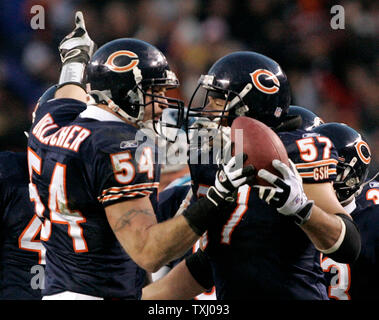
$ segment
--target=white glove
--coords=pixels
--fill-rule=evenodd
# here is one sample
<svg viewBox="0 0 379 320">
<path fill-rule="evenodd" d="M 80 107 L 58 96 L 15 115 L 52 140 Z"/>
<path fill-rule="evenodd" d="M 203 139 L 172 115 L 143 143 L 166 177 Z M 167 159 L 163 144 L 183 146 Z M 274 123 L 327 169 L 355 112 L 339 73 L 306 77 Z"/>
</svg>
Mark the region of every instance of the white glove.
<svg viewBox="0 0 379 320">
<path fill-rule="evenodd" d="M 272 165 L 282 174 L 283 178 L 277 176 L 264 169 L 258 170 L 258 176 L 273 185 L 273 187 L 269 186 L 254 185 L 253 190 L 257 191 L 259 198 L 263 200 L 271 206 L 275 207 L 278 212 L 286 216 L 291 216 L 295 218 L 295 222 L 299 225 L 304 224 L 310 217 L 313 205 L 314 202 L 308 200 L 304 192 L 301 178 L 296 169 L 295 165 L 289 159 L 290 167 L 279 160 L 276 159 L 272 161 Z"/>
<path fill-rule="evenodd" d="M 62 69 L 59 81 L 59 85 L 61 86 L 68 83 L 75 83 L 84 87 L 83 83 L 85 68 L 96 49 L 96 45 L 89 36 L 86 29 L 83 15 L 81 11 L 77 11 L 75 15 L 75 29 L 62 40 L 59 46 L 59 51 L 62 63 Z"/>
<path fill-rule="evenodd" d="M 62 63 L 64 63 L 71 59 L 74 61 L 87 63 L 92 56 L 96 46 L 92 39 L 89 36 L 86 29 L 83 15 L 81 11 L 77 11 L 75 15 L 75 29 L 62 40 L 59 46 L 59 50 L 61 58 Z"/>
<path fill-rule="evenodd" d="M 251 184 L 256 173 L 256 171 L 252 165 L 250 165 L 243 167 L 243 163 L 247 157 L 245 154 L 241 153 L 231 158 L 226 165 L 222 165 L 222 169 L 218 170 L 216 174 L 215 185 L 209 188 L 207 193 L 207 197 L 217 206 L 220 200 L 221 199 L 232 202 L 235 201 L 235 191 L 241 186 L 247 184 Z"/>
</svg>

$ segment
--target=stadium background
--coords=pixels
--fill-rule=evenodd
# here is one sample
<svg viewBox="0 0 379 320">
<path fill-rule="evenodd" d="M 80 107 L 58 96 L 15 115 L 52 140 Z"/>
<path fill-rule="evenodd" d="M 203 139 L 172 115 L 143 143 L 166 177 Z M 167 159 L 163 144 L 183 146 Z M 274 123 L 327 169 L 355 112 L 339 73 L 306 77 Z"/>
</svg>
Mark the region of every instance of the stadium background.
<svg viewBox="0 0 379 320">
<path fill-rule="evenodd" d="M 291 103 L 307 107 L 328 121 L 344 122 L 363 133 L 369 141 L 373 156 L 371 174 L 379 170 L 379 59 L 378 55 L 379 3 L 374 1 L 282 0 L 132 0 L 126 1 L 22 0 L 0 0 L 0 150 L 24 150 L 26 145 L 24 133 L 30 125 L 32 111 L 39 96 L 51 85 L 58 82 L 60 63 L 57 47 L 61 39 L 73 29 L 74 12 L 82 9 L 89 34 L 99 46 L 113 39 L 123 37 L 135 37 L 152 43 L 165 53 L 172 68 L 177 74 L 181 82 L 181 88 L 176 93 L 187 102 L 196 85 L 199 75 L 206 72 L 212 63 L 225 54 L 238 50 L 253 50 L 267 55 L 280 63 L 290 80 L 293 95 Z M 333 30 L 330 25 L 331 17 L 330 8 L 336 4 L 342 5 L 345 10 L 345 30 Z M 32 30 L 30 23 L 32 16 L 31 9 L 33 5 L 42 5 L 45 10 L 45 30 Z"/>
</svg>

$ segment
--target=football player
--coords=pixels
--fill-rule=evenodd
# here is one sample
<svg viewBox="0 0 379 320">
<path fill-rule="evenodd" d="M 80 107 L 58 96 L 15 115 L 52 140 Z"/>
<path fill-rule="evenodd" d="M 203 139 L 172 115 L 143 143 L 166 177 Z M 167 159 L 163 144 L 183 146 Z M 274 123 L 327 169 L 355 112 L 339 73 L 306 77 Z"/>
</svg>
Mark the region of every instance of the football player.
<svg viewBox="0 0 379 320">
<path fill-rule="evenodd" d="M 273 160 L 273 166 L 281 173 L 282 178 L 261 169 L 257 174 L 274 186 L 244 186 L 238 189 L 238 200 L 236 208 L 224 215 L 225 220 L 219 219 L 202 237 L 202 249 L 179 264 L 164 278 L 144 289 L 143 298 L 187 298 L 211 286 L 214 280 L 218 299 L 328 299 L 324 278 L 319 259 L 319 250 L 339 261 L 352 262 L 358 257 L 360 246 L 359 231 L 334 194 L 332 183 L 336 175 L 337 154 L 330 139 L 301 129 L 300 117 L 287 115 L 290 99 L 290 91 L 287 77 L 279 65 L 268 57 L 252 52 L 236 52 L 219 59 L 200 80 L 194 95 L 201 89 L 205 89 L 203 107 L 189 106 L 187 118 L 195 117 L 202 118 L 202 129 L 207 117 L 213 125 L 217 120 L 220 126 L 230 126 L 235 117 L 244 116 L 256 118 L 275 130 L 286 147 L 288 155 L 297 169 L 287 167 L 284 163 Z M 217 163 L 207 165 L 190 163 L 194 194 L 199 197 L 205 194 L 217 171 Z M 197 129 L 196 123 L 188 127 L 188 131 Z M 209 280 L 208 274 L 213 274 L 213 279 Z"/>
<path fill-rule="evenodd" d="M 41 228 L 41 222 L 35 214 L 33 206 L 30 202 L 29 197 L 28 186 L 29 178 L 26 153 L 22 152 L 15 152 L 5 151 L 0 153 L 0 195 L 1 233 L 0 250 L 1 254 L 0 265 L 0 300 L 40 300 L 44 281 L 45 249 L 41 243 L 39 236 Z M 53 99 L 56 90 L 56 86 L 52 86 L 45 91 L 38 101 L 35 109 L 37 109 L 39 104 Z"/>
<path fill-rule="evenodd" d="M 39 240 L 39 231 L 41 227 L 41 223 L 34 213 L 33 207 L 29 200 L 28 185 L 29 180 L 26 154 L 13 152 L 0 152 L 0 189 L 1 237 L 0 248 L 1 252 L 0 267 L 0 300 L 18 300 L 22 299 L 31 300 L 37 300 L 41 299 L 41 291 L 43 284 L 44 255 L 45 251 Z"/>
<path fill-rule="evenodd" d="M 326 274 L 328 282 L 328 293 L 330 298 L 338 300 L 356 300 L 379 299 L 377 289 L 379 282 L 378 270 L 379 266 L 378 258 L 379 250 L 379 207 L 369 190 L 376 190 L 372 187 L 364 193 L 364 197 L 359 197 L 363 186 L 375 183 L 373 179 L 367 180 L 371 154 L 369 146 L 364 137 L 351 127 L 341 123 L 328 123 L 318 127 L 314 131 L 331 139 L 338 152 L 337 176 L 334 186 L 337 197 L 346 210 L 350 214 L 360 230 L 362 246 L 358 259 L 353 264 L 345 264 L 339 263 L 327 256 L 323 256 L 321 265 Z M 357 206 L 358 198 L 361 204 Z"/>
<path fill-rule="evenodd" d="M 182 256 L 208 227 L 217 220 L 222 211 L 235 203 L 234 190 L 250 181 L 254 171 L 252 167 L 237 168 L 233 165 L 244 155 L 236 155 L 222 170 L 223 180 L 217 179 L 206 196 L 189 207 L 181 215 L 162 223 L 157 223 L 154 210 L 159 182 L 159 164 L 155 161 L 158 154 L 154 142 L 138 129 L 148 127 L 159 133 L 160 117 L 164 109 L 173 108 L 182 112 L 182 103 L 178 100 L 166 97 L 166 90 L 177 87 L 179 83 L 175 75 L 170 69 L 165 56 L 155 47 L 143 41 L 127 38 L 117 39 L 103 45 L 94 53 L 94 44 L 86 30 L 81 12 L 76 14 L 76 29 L 63 39 L 59 47 L 62 63 L 60 78 L 54 100 L 39 106 L 29 135 L 28 146 L 28 161 L 30 178 L 30 197 L 36 204 L 36 213 L 42 222 L 41 239 L 46 249 L 46 265 L 44 299 L 139 299 L 145 279 L 146 272 L 153 272 L 175 258 Z M 64 122 L 64 115 L 84 105 L 87 100 L 84 81 L 88 81 L 90 100 L 86 108 L 75 120 L 69 123 Z"/>
</svg>

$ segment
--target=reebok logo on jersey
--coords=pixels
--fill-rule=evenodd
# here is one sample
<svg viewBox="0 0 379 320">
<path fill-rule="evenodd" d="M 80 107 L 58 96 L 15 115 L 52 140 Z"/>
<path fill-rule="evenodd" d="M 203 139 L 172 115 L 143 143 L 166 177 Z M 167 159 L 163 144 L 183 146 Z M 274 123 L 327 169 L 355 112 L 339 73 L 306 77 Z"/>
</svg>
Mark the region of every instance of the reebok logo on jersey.
<svg viewBox="0 0 379 320">
<path fill-rule="evenodd" d="M 131 148 L 136 147 L 138 146 L 138 142 L 135 140 L 131 140 L 127 141 L 122 141 L 120 144 L 120 148 L 123 149 Z"/>
</svg>

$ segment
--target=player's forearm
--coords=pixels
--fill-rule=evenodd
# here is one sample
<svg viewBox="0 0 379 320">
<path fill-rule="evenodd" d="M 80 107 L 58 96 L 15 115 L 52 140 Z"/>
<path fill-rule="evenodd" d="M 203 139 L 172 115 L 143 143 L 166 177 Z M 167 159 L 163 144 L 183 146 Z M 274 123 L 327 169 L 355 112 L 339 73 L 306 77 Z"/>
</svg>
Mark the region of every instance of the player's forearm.
<svg viewBox="0 0 379 320">
<path fill-rule="evenodd" d="M 157 224 L 154 212 L 148 198 L 145 197 L 128 202 L 113 205 L 106 208 L 108 221 L 119 242 L 132 259 L 141 267 L 150 272 L 156 272 L 158 269 L 172 260 L 181 256 L 190 248 L 199 236 L 192 229 L 183 216 L 179 216 L 161 223 Z"/>
<path fill-rule="evenodd" d="M 141 254 L 144 258 L 144 265 L 146 269 L 152 272 L 156 272 L 161 267 L 171 261 L 184 255 L 189 250 L 199 237 L 192 229 L 186 220 L 183 216 L 179 216 L 164 222 L 153 225 L 147 229 L 147 237 Z"/>
<path fill-rule="evenodd" d="M 327 249 L 333 246 L 339 238 L 342 230 L 341 222 L 339 218 L 333 214 L 328 214 L 315 205 L 312 207 L 312 212 L 309 220 L 301 226 L 301 227 L 316 247 L 322 250 Z"/>
<path fill-rule="evenodd" d="M 143 288 L 142 295 L 142 300 L 186 300 L 191 299 L 205 290 L 193 277 L 189 271 L 184 260 L 183 260 L 170 271 L 167 275 L 155 282 L 154 282 Z"/>
<path fill-rule="evenodd" d="M 359 230 L 357 226 L 352 219 L 348 215 L 341 213 L 331 214 L 327 214 L 317 207 L 314 207 L 312 213 L 311 218 L 301 226 L 313 243 L 317 249 L 337 262 L 344 263 L 353 263 L 358 258 L 361 248 L 361 238 Z"/>
</svg>

